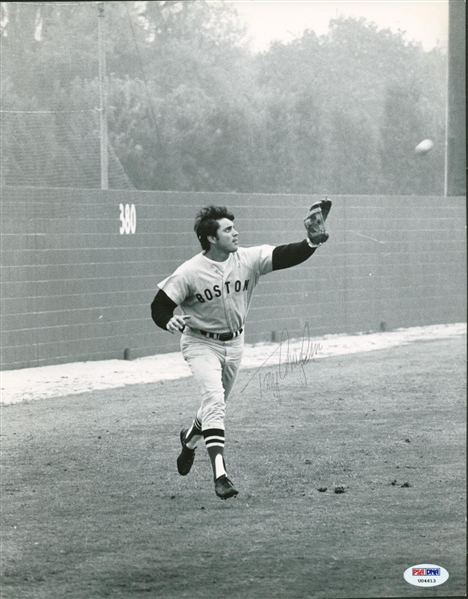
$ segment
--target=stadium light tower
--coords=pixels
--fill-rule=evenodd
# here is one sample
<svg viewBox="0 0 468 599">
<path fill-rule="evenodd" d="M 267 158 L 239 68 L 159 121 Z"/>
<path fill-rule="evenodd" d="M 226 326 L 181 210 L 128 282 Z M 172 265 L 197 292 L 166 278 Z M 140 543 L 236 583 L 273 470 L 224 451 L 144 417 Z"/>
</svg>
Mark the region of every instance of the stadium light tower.
<svg viewBox="0 0 468 599">
<path fill-rule="evenodd" d="M 106 64 L 105 44 L 104 33 L 104 1 L 97 2 L 98 14 L 98 47 L 99 69 L 100 116 L 100 147 L 101 169 L 101 189 L 108 190 L 108 135 L 107 112 L 107 87 Z"/>
</svg>

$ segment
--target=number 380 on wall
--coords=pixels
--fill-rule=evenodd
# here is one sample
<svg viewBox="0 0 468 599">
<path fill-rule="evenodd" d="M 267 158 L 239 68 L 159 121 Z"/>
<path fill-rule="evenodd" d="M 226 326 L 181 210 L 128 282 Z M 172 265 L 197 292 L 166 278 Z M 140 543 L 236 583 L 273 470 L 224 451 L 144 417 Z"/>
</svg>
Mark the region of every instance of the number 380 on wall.
<svg viewBox="0 0 468 599">
<path fill-rule="evenodd" d="M 120 217 L 121 225 L 119 231 L 120 235 L 127 234 L 134 234 L 136 231 L 136 210 L 134 204 L 119 204 L 120 213 Z"/>
</svg>

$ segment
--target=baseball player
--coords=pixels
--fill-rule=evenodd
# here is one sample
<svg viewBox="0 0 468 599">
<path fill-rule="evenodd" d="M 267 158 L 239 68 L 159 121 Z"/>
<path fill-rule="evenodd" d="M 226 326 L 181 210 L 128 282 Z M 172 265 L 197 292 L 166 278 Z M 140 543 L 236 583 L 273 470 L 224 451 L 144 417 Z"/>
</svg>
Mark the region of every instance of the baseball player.
<svg viewBox="0 0 468 599">
<path fill-rule="evenodd" d="M 242 359 L 245 321 L 256 285 L 262 275 L 297 265 L 307 260 L 328 237 L 324 225 L 332 202 L 326 199 L 315 203 L 304 220 L 308 238 L 298 243 L 274 246 L 239 247 L 238 233 L 234 225 L 234 215 L 225 207 L 210 205 L 201 209 L 196 216 L 194 229 L 202 248 L 201 252 L 185 262 L 158 285 L 159 289 L 151 305 L 152 317 L 157 326 L 173 334 L 181 332 L 181 352 L 201 390 L 201 404 L 191 425 L 182 429 L 180 434 L 181 452 L 177 459 L 178 473 L 183 476 L 188 474 L 193 464 L 198 443 L 203 439 L 211 461 L 216 495 L 224 500 L 235 496 L 239 493 L 227 475 L 224 455 L 226 402 L 235 382 Z M 183 314 L 173 314 L 178 306 Z"/>
</svg>

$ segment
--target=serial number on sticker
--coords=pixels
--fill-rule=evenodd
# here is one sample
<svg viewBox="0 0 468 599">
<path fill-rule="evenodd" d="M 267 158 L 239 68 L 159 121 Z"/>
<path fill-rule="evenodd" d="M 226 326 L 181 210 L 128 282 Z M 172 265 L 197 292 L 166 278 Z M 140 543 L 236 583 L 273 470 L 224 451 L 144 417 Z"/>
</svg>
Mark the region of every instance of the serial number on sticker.
<svg viewBox="0 0 468 599">
<path fill-rule="evenodd" d="M 418 579 L 418 583 L 434 584 L 438 581 L 435 579 Z"/>
</svg>

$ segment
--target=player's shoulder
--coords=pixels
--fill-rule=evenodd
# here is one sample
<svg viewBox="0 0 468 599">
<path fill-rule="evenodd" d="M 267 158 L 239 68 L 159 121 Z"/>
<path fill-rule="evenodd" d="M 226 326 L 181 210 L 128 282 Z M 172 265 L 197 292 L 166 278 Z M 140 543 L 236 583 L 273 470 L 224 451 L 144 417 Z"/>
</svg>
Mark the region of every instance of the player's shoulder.
<svg viewBox="0 0 468 599">
<path fill-rule="evenodd" d="M 265 274 L 271 271 L 272 263 L 272 255 L 275 246 L 265 244 L 260 246 L 244 247 L 238 248 L 236 260 L 239 268 L 243 268 L 256 273 Z"/>
<path fill-rule="evenodd" d="M 175 272 L 175 273 L 179 274 L 190 273 L 194 271 L 198 267 L 202 265 L 204 261 L 203 257 L 203 253 L 199 253 L 188 259 L 179 265 Z"/>
<path fill-rule="evenodd" d="M 261 245 L 249 247 L 239 247 L 236 253 L 240 260 L 244 259 L 245 260 L 257 259 L 258 257 L 265 256 L 272 254 L 275 246 L 266 244 Z"/>
</svg>

